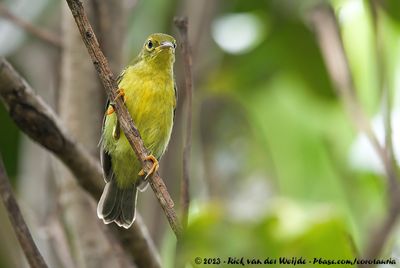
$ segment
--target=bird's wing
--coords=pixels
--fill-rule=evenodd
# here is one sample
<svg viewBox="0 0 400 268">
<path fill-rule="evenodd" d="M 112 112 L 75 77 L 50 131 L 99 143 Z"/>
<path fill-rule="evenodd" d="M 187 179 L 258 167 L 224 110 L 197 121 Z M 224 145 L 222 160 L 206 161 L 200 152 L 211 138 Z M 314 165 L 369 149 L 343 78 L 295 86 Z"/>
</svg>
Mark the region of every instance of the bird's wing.
<svg viewBox="0 0 400 268">
<path fill-rule="evenodd" d="M 111 159 L 111 155 L 106 152 L 102 143 L 103 141 L 103 134 L 100 141 L 100 156 L 101 168 L 102 166 L 104 180 L 107 182 L 110 182 L 113 173 L 112 168 Z M 105 113 L 103 118 L 102 127 L 102 134 L 103 132 L 104 133 L 105 122 L 106 120 L 106 113 Z M 106 109 L 107 111 L 110 102 L 108 99 L 106 105 Z"/>
<path fill-rule="evenodd" d="M 103 175 L 106 182 L 109 182 L 111 179 L 113 174 L 111 160 L 111 155 L 106 152 L 102 143 L 103 136 L 102 135 L 100 142 L 100 158 L 101 164 L 103 171 Z M 126 69 L 124 69 L 117 78 L 116 81 L 117 85 L 120 83 L 125 73 Z M 106 120 L 107 114 L 105 113 L 103 118 L 101 131 L 104 133 L 105 122 Z M 115 129 L 119 133 L 120 129 L 119 126 L 119 122 L 117 118 Z M 108 98 L 106 103 L 105 110 L 106 112 L 110 104 L 110 100 Z"/>
<path fill-rule="evenodd" d="M 174 81 L 174 88 L 175 100 L 175 104 L 173 112 L 173 119 L 175 119 L 176 110 L 178 99 L 178 93 L 176 84 Z"/>
<path fill-rule="evenodd" d="M 119 85 L 119 84 L 121 81 L 125 73 L 126 69 L 126 67 L 119 75 L 116 80 L 117 85 Z"/>
</svg>

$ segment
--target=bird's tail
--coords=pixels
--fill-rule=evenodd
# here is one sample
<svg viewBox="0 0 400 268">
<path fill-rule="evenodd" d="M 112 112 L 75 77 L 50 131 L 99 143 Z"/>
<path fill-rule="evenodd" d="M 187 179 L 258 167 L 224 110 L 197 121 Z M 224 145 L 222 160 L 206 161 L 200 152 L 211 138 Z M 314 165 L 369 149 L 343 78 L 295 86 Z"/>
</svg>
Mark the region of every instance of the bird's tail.
<svg viewBox="0 0 400 268">
<path fill-rule="evenodd" d="M 137 194 L 137 188 L 136 184 L 134 184 L 125 188 L 120 188 L 117 184 L 115 177 L 113 177 L 106 185 L 103 191 L 102 195 L 98 204 L 97 211 L 98 217 L 103 220 L 105 224 L 110 224 L 108 223 L 115 222 L 119 226 L 128 229 L 132 224 L 135 219 L 135 215 Z"/>
</svg>

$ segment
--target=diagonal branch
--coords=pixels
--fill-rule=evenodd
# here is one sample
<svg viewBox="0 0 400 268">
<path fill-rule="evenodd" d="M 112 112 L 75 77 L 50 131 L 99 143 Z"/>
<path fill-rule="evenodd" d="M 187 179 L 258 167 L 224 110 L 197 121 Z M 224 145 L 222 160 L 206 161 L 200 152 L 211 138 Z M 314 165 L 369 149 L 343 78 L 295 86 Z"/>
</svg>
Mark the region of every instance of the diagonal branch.
<svg viewBox="0 0 400 268">
<path fill-rule="evenodd" d="M 19 242 L 31 267 L 36 268 L 44 268 L 48 267 L 39 251 L 34 242 L 29 230 L 21 213 L 20 209 L 16 200 L 13 194 L 11 186 L 7 175 L 4 166 L 1 156 L 0 157 L 0 195 L 3 202 L 6 208 L 11 222 Z"/>
<path fill-rule="evenodd" d="M 35 26 L 28 22 L 24 20 L 23 20 L 9 11 L 4 5 L 5 4 L 0 4 L 0 16 L 1 16 L 7 19 L 27 32 L 40 39 L 58 48 L 62 47 L 60 38 L 52 33 L 46 31 L 40 28 Z"/>
<path fill-rule="evenodd" d="M 107 60 L 101 50 L 99 44 L 86 15 L 81 0 L 66 0 L 80 32 L 83 40 L 88 50 L 90 56 L 108 95 L 111 100 L 116 99 L 115 104 L 115 109 L 121 128 L 141 163 L 145 172 L 149 173 L 153 162 L 146 160 L 149 151 L 145 147 L 140 135 L 121 98 L 117 98 L 117 85 L 113 75 L 109 67 Z M 149 182 L 167 218 L 172 229 L 178 238 L 182 235 L 182 227 L 173 208 L 174 204 L 168 192 L 165 184 L 157 172 L 149 177 Z"/>
<path fill-rule="evenodd" d="M 37 142 L 53 153 L 70 169 L 77 179 L 79 184 L 97 200 L 100 198 L 102 191 L 102 183 L 103 179 L 99 163 L 79 144 L 72 140 L 63 128 L 58 118 L 51 109 L 40 97 L 36 96 L 32 89 L 19 75 L 4 58 L 0 58 L 0 97 L 11 117 L 20 129 Z M 161 267 L 158 255 L 154 249 L 153 243 L 149 237 L 145 226 L 138 221 L 136 221 L 128 232 L 119 228 L 114 232 L 119 239 L 123 244 L 126 251 L 133 256 L 137 264 L 143 264 L 139 267 Z"/>
<path fill-rule="evenodd" d="M 192 96 L 193 88 L 192 65 L 191 50 L 188 35 L 188 17 L 182 18 L 175 18 L 174 22 L 179 31 L 182 41 L 182 52 L 184 59 L 185 83 L 185 89 L 186 119 L 186 132 L 184 138 L 183 161 L 183 174 L 181 186 L 182 220 L 184 226 L 186 226 L 188 221 L 188 214 L 190 202 L 189 183 L 190 161 L 191 144 L 192 128 Z"/>
<path fill-rule="evenodd" d="M 0 97 L 4 103 L 11 117 L 20 129 L 33 139 L 58 156 L 66 166 L 70 167 L 71 170 L 78 179 L 83 188 L 92 194 L 95 198 L 99 198 L 102 192 L 101 170 L 99 165 L 82 146 L 73 141 L 63 128 L 60 121 L 51 109 L 40 97 L 36 96 L 30 87 L 19 75 L 5 59 L 0 57 Z"/>
</svg>

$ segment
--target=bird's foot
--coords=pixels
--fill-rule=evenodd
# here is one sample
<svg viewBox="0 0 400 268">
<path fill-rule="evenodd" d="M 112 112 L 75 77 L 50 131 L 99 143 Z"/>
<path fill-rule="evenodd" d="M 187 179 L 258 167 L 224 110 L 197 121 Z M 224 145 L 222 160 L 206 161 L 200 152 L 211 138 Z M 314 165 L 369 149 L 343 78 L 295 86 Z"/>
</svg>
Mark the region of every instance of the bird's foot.
<svg viewBox="0 0 400 268">
<path fill-rule="evenodd" d="M 150 170 L 147 174 L 144 179 L 145 180 L 152 174 L 158 171 L 159 167 L 159 163 L 157 159 L 152 155 L 149 155 L 145 157 L 145 160 L 150 161 L 152 161 L 153 164 Z M 146 174 L 142 168 L 138 174 L 140 176 L 142 176 Z"/>
<path fill-rule="evenodd" d="M 124 104 L 126 102 L 126 98 L 124 89 L 122 88 L 120 88 L 116 90 L 117 94 L 117 95 L 114 99 L 114 103 L 118 98 L 123 97 Z"/>
<path fill-rule="evenodd" d="M 106 115 L 110 115 L 114 113 L 115 111 L 113 105 L 109 105 L 109 106 L 106 112 Z"/>
<path fill-rule="evenodd" d="M 123 97 L 123 101 L 125 104 L 127 97 L 125 96 L 125 92 L 123 88 L 119 88 L 118 90 L 117 88 L 117 96 L 115 97 L 113 102 L 111 102 L 106 112 L 106 115 L 110 115 L 114 113 L 115 112 L 114 105 L 115 102 L 118 98 Z"/>
</svg>

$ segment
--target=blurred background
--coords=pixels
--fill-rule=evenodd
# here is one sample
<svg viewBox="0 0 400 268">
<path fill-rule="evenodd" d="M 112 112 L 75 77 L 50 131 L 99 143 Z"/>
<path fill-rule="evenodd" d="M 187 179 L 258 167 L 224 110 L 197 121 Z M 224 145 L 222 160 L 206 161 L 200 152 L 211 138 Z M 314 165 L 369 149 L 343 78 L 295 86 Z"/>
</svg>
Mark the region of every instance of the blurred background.
<svg viewBox="0 0 400 268">
<path fill-rule="evenodd" d="M 188 15 L 189 33 L 192 49 L 194 82 L 189 224 L 180 255 L 191 262 L 195 258 L 224 258 L 228 256 L 255 258 L 294 256 L 309 258 L 351 259 L 367 250 L 376 229 L 381 225 L 388 213 L 387 181 L 382 164 L 366 136 L 358 130 L 337 93 L 322 53 L 313 23 L 310 17 L 316 6 L 331 5 L 338 23 L 358 102 L 370 120 L 373 130 L 382 145 L 385 140 L 385 109 L 389 108 L 391 116 L 394 154 L 400 157 L 400 109 L 400 2 L 396 0 L 367 1 L 363 0 L 262 0 L 256 1 L 218 0 L 125 0 L 111 1 L 94 0 L 84 1 L 97 35 L 116 75 L 138 54 L 147 36 L 154 32 L 164 32 L 181 39 L 173 23 L 174 16 Z M 71 135 L 80 142 L 97 158 L 101 121 L 104 110 L 105 95 L 64 0 L 3 0 L 0 4 L 0 55 L 6 57 L 36 91 L 59 115 Z M 23 212 L 39 248 L 50 267 L 114 267 L 115 254 L 102 233 L 102 222 L 96 218 L 95 201 L 85 195 L 66 168 L 54 157 L 18 130 L 0 104 L 0 150 Z M 175 69 L 179 98 L 176 120 L 169 148 L 161 163 L 161 172 L 179 212 L 179 190 L 182 173 L 182 150 L 185 112 L 182 104 L 185 98 L 182 59 L 178 46 Z M 163 267 L 174 267 L 176 240 L 151 189 L 139 195 L 138 208 L 161 256 Z M 22 267 L 26 266 L 3 206 L 0 204 L 0 267 Z M 385 244 L 381 255 L 400 260 L 399 229 L 395 226 Z M 49 34 L 49 41 L 19 27 L 9 13 Z"/>
</svg>

